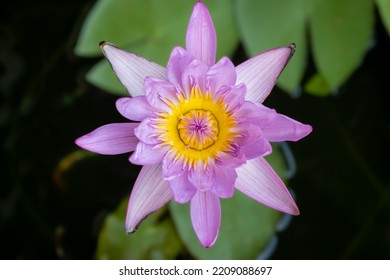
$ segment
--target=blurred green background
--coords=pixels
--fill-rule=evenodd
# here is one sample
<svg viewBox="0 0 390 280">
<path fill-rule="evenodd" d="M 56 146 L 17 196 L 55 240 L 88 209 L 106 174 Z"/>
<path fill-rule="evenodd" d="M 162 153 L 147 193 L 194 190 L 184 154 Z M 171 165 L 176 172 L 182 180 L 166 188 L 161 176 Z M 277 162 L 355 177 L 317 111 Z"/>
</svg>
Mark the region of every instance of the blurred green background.
<svg viewBox="0 0 390 280">
<path fill-rule="evenodd" d="M 185 31 L 194 1 L 80 0 L 3 1 L 0 10 L 0 176 L 0 259 L 63 259 L 126 258 L 146 259 L 241 258 L 302 259 L 390 259 L 390 178 L 389 173 L 390 115 L 389 111 L 390 19 L 390 1 L 386 0 L 214 0 L 205 1 L 210 10 L 217 31 L 219 56 L 228 55 L 237 64 L 268 48 L 297 43 L 297 51 L 265 105 L 293 118 L 313 126 L 313 133 L 298 143 L 289 143 L 290 151 L 278 146 L 269 160 L 294 193 L 302 215 L 291 219 L 265 207 L 257 206 L 237 195 L 233 200 L 224 202 L 222 212 L 224 218 L 219 239 L 214 249 L 206 250 L 199 247 L 188 222 L 189 214 L 185 206 L 174 204 L 149 217 L 135 234 L 126 237 L 123 222 L 127 198 L 141 167 L 128 164 L 128 155 L 100 156 L 79 150 L 73 142 L 76 138 L 103 124 L 127 121 L 115 110 L 115 100 L 126 93 L 102 59 L 98 43 L 105 40 L 165 65 L 172 46 L 184 44 Z M 296 165 L 289 155 L 291 149 Z"/>
</svg>

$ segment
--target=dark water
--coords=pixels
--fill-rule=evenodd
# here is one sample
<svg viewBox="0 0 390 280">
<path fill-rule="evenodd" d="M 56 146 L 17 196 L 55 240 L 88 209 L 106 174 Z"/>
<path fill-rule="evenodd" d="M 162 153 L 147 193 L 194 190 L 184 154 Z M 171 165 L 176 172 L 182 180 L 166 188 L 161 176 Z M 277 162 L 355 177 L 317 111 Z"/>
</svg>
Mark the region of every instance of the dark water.
<svg viewBox="0 0 390 280">
<path fill-rule="evenodd" d="M 72 51 L 83 17 L 94 1 L 9 1 L 0 8 L 0 71 L 1 76 L 0 117 L 1 154 L 0 161 L 0 259 L 89 259 L 94 257 L 98 232 L 105 215 L 115 208 L 121 199 L 127 195 L 140 169 L 127 163 L 127 156 L 90 156 L 73 164 L 70 169 L 58 169 L 59 162 L 77 150 L 73 140 L 104 123 L 124 121 L 115 110 L 114 103 L 116 98 L 88 84 L 84 79 L 85 73 L 97 60 L 75 57 Z M 389 174 L 389 92 L 390 38 L 377 19 L 374 45 L 351 78 L 335 95 L 323 99 L 303 94 L 297 100 L 276 89 L 265 104 L 291 117 L 313 125 L 314 131 L 309 137 L 290 145 L 297 162 L 297 173 L 288 185 L 294 189 L 302 215 L 293 219 L 288 229 L 279 234 L 279 242 L 272 259 L 390 259 L 390 197 Z M 242 59 L 242 54 L 237 52 L 236 60 Z M 314 70 L 309 65 L 308 76 Z"/>
</svg>

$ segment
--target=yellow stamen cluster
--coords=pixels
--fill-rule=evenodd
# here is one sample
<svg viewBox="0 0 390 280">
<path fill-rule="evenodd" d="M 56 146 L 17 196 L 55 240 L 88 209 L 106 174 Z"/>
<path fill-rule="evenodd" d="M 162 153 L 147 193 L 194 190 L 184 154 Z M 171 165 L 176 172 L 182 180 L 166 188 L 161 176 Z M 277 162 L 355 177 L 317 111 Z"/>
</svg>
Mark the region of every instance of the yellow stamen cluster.
<svg viewBox="0 0 390 280">
<path fill-rule="evenodd" d="M 210 92 L 203 93 L 198 87 L 193 87 L 188 98 L 183 95 L 179 95 L 177 105 L 170 103 L 171 113 L 162 113 L 155 119 L 157 124 L 156 127 L 160 132 L 159 136 L 163 144 L 171 146 L 169 153 L 174 153 L 176 159 L 182 158 L 184 164 L 190 168 L 194 167 L 199 161 L 206 165 L 212 160 L 215 159 L 220 152 L 229 152 L 237 133 L 232 131 L 236 124 L 231 112 L 227 112 L 227 106 L 223 99 L 214 100 Z"/>
</svg>

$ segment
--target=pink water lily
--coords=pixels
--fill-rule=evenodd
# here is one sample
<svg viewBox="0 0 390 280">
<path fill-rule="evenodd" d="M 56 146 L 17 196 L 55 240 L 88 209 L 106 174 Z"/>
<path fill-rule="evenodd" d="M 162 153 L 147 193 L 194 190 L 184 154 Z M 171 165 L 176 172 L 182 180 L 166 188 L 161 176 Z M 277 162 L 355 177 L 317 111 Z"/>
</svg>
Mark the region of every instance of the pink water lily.
<svg viewBox="0 0 390 280">
<path fill-rule="evenodd" d="M 186 38 L 186 48 L 177 47 L 173 49 L 166 68 L 133 54 L 120 49 L 109 43 L 102 43 L 101 48 L 119 79 L 132 97 L 119 99 L 116 104 L 118 111 L 126 118 L 136 122 L 107 124 L 76 140 L 77 146 L 101 154 L 117 154 L 131 152 L 130 162 L 143 166 L 134 186 L 129 200 L 126 222 L 126 232 L 133 232 L 145 217 L 162 207 L 172 199 L 179 203 L 190 202 L 190 213 L 193 227 L 202 245 L 207 248 L 214 244 L 218 235 L 221 218 L 220 198 L 233 197 L 235 189 L 270 207 L 289 214 L 298 215 L 299 210 L 283 182 L 263 157 L 273 152 L 269 142 L 296 141 L 311 133 L 312 128 L 281 114 L 261 104 L 269 94 L 280 74 L 294 52 L 294 45 L 272 49 L 258 55 L 235 67 L 226 56 L 216 62 L 216 34 L 209 12 L 203 2 L 196 2 L 189 22 Z"/>
</svg>

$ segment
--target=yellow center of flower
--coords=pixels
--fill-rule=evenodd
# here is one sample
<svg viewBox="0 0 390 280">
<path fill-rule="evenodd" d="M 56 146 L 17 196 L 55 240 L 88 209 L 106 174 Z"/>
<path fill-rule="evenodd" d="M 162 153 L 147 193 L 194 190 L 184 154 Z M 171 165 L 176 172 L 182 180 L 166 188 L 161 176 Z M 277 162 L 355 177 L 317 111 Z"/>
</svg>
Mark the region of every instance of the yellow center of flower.
<svg viewBox="0 0 390 280">
<path fill-rule="evenodd" d="M 192 110 L 182 116 L 181 117 L 178 124 L 179 136 L 184 144 L 191 148 L 195 150 L 202 150 L 207 148 L 214 144 L 217 139 L 218 134 L 219 130 L 217 121 L 210 111 L 198 110 Z"/>
<path fill-rule="evenodd" d="M 162 145 L 167 145 L 171 146 L 169 153 L 174 153 L 176 159 L 181 158 L 185 164 L 190 168 L 194 167 L 199 161 L 206 165 L 212 160 L 217 158 L 219 153 L 231 151 L 234 140 L 237 136 L 236 132 L 232 131 L 236 124 L 231 112 L 227 111 L 227 105 L 222 99 L 214 100 L 212 96 L 209 92 L 204 93 L 197 87 L 192 87 L 190 95 L 187 99 L 184 95 L 180 95 L 178 104 L 168 103 L 171 109 L 171 113 L 162 113 L 155 119 L 157 124 L 156 128 L 160 130 L 159 136 L 162 141 Z"/>
</svg>

